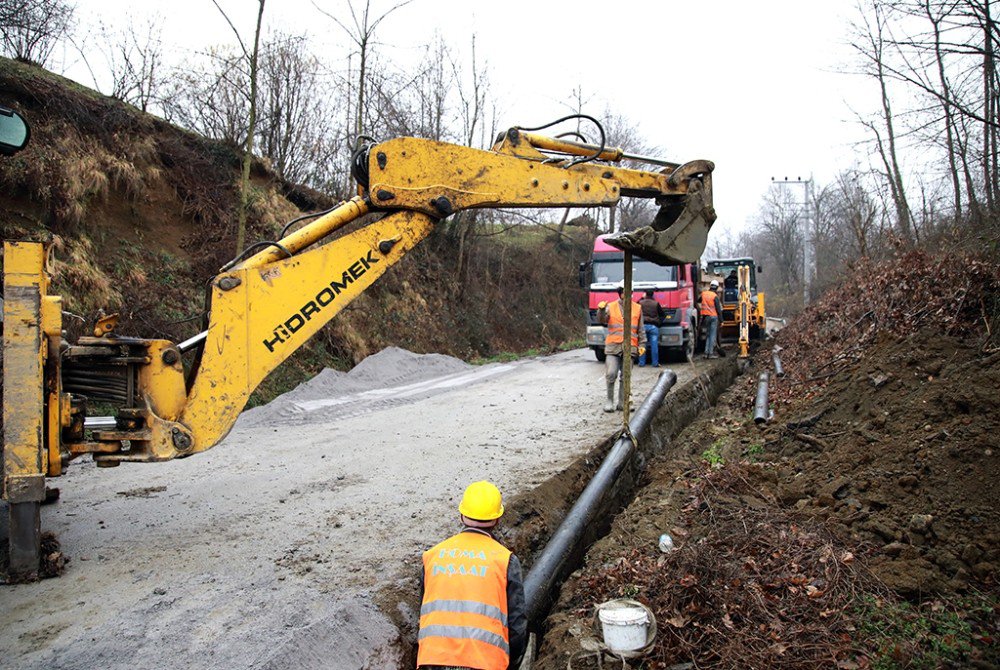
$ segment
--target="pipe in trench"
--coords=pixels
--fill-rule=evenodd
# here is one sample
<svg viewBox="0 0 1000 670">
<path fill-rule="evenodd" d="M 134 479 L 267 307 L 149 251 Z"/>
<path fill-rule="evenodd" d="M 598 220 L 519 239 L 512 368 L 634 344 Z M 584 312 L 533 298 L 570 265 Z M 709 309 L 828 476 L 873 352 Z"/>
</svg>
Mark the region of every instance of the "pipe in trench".
<svg viewBox="0 0 1000 670">
<path fill-rule="evenodd" d="M 778 351 L 772 351 L 772 360 L 774 368 L 775 375 L 779 378 L 784 377 L 784 372 L 782 362 L 779 355 Z"/>
<path fill-rule="evenodd" d="M 758 383 L 754 412 L 754 422 L 757 424 L 765 423 L 769 418 L 768 395 L 768 387 L 769 373 L 766 371 L 760 373 Z"/>
<path fill-rule="evenodd" d="M 624 435 L 616 441 L 599 468 L 537 558 L 524 581 L 528 626 L 539 625 L 554 600 L 554 587 L 565 578 L 572 567 L 571 560 L 582 548 L 582 542 L 585 533 L 594 523 L 597 512 L 630 461 L 636 446 L 628 436 Z M 677 381 L 676 373 L 668 370 L 661 373 L 654 387 L 629 422 L 631 432 L 638 440 L 645 433 L 668 392 Z"/>
</svg>

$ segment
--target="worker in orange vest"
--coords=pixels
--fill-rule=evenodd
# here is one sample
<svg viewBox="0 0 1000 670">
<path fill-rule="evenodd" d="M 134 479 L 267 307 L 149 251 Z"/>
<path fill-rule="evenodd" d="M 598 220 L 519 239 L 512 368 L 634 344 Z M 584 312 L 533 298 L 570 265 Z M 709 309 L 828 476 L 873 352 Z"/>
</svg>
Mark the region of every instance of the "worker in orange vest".
<svg viewBox="0 0 1000 670">
<path fill-rule="evenodd" d="M 622 376 L 624 332 L 624 304 L 623 300 L 624 286 L 620 283 L 617 289 L 620 298 L 612 303 L 599 302 L 599 322 L 608 326 L 608 332 L 605 339 L 605 372 L 607 401 L 603 408 L 606 413 L 624 409 L 624 380 Z M 631 344 L 633 355 L 643 356 L 645 352 L 646 337 L 641 306 L 632 300 L 631 311 Z M 619 398 L 617 406 L 614 401 L 614 387 L 616 378 L 619 382 Z"/>
<path fill-rule="evenodd" d="M 482 481 L 468 485 L 458 509 L 465 529 L 423 553 L 421 580 L 422 597 L 417 662 L 418 668 L 443 668 L 489 670 L 505 670 L 519 666 L 527 642 L 527 626 L 524 589 L 520 563 L 516 556 L 493 538 L 492 534 L 504 512 L 500 490 L 490 482 Z"/>
<path fill-rule="evenodd" d="M 710 289 L 700 292 L 699 310 L 703 326 L 706 330 L 706 339 L 704 351 L 705 358 L 719 358 L 716 353 L 719 321 L 722 311 L 721 301 L 718 294 L 719 282 L 713 279 L 710 283 Z"/>
</svg>

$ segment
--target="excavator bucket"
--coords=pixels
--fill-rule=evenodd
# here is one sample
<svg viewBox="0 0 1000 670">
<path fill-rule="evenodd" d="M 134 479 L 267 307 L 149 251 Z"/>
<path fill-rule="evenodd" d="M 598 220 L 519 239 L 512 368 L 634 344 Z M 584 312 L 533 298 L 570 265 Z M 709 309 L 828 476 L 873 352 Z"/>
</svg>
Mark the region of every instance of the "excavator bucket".
<svg viewBox="0 0 1000 670">
<path fill-rule="evenodd" d="M 705 250 L 709 230 L 717 218 L 712 199 L 711 173 L 715 165 L 709 161 L 695 161 L 681 166 L 674 170 L 669 179 L 670 184 L 676 186 L 686 180 L 688 184 L 687 194 L 663 196 L 657 199 L 660 208 L 651 225 L 606 237 L 605 241 L 611 245 L 660 265 L 671 265 L 697 262 Z"/>
</svg>

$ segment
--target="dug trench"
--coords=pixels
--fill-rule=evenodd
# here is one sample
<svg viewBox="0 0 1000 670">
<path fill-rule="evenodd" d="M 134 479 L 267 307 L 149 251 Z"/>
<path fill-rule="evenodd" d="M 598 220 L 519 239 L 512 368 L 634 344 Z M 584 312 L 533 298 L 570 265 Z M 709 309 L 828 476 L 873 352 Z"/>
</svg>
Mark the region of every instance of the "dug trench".
<svg viewBox="0 0 1000 670">
<path fill-rule="evenodd" d="M 759 428 L 750 421 L 758 372 L 770 367 L 770 346 L 758 353 L 746 374 L 654 456 L 642 474 L 638 492 L 563 587 L 559 599 L 543 626 L 544 635 L 534 669 L 623 667 L 600 650 L 601 634 L 594 607 L 611 598 L 630 597 L 647 604 L 657 617 L 657 638 L 645 658 L 628 661 L 645 668 L 996 668 L 1000 662 L 1000 624 L 997 577 L 1000 566 L 1000 465 L 995 450 L 1000 421 L 995 394 L 1000 385 L 1000 353 L 984 351 L 978 344 L 929 330 L 907 336 L 882 334 L 858 360 L 839 360 L 827 384 L 807 391 L 794 379 L 772 379 L 773 420 Z M 663 532 L 672 535 L 676 549 L 664 554 L 656 542 Z"/>
<path fill-rule="evenodd" d="M 740 367 L 735 355 L 705 364 L 695 377 L 674 387 L 667 396 L 638 445 L 628 465 L 604 498 L 595 516 L 600 521 L 590 526 L 566 564 L 573 569 L 580 565 L 587 548 L 609 532 L 616 515 L 630 504 L 640 484 L 646 465 L 669 449 L 678 434 L 716 401 L 738 376 Z M 532 489 L 505 501 L 506 511 L 498 538 L 521 559 L 526 574 L 530 573 L 533 562 L 596 472 L 619 436 L 620 432 L 610 435 L 559 473 L 545 480 Z M 419 604 L 419 596 L 416 576 L 419 570 L 419 556 L 410 562 L 412 576 L 377 594 L 376 602 L 399 629 L 399 667 L 415 667 Z M 531 630 L 540 636 L 543 629 L 532 623 Z M 549 594 L 549 604 L 555 602 L 559 592 Z"/>
</svg>

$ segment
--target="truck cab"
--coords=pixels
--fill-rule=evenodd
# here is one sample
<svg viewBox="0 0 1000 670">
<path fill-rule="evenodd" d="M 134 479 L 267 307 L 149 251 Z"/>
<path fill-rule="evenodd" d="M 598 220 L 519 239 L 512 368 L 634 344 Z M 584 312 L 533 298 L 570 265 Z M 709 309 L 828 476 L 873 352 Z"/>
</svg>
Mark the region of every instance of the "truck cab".
<svg viewBox="0 0 1000 670">
<path fill-rule="evenodd" d="M 637 302 L 644 297 L 646 291 L 652 289 L 656 300 L 663 307 L 666 317 L 660 327 L 660 356 L 665 360 L 672 358 L 683 360 L 693 354 L 697 338 L 697 317 L 696 300 L 697 264 L 662 266 L 633 256 L 633 300 Z M 591 261 L 580 265 L 580 285 L 588 289 L 586 341 L 598 361 L 605 361 L 604 346 L 607 329 L 598 320 L 598 303 L 617 300 L 617 287 L 624 278 L 624 252 L 604 242 L 605 234 L 595 238 Z"/>
</svg>

